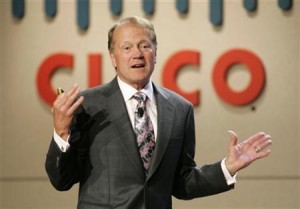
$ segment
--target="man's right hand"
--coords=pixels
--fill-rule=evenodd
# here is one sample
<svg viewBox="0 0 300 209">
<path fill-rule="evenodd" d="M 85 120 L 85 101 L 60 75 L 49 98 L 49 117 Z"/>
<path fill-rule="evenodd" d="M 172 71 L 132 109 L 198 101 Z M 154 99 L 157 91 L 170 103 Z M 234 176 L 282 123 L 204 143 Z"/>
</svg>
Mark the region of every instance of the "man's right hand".
<svg viewBox="0 0 300 209">
<path fill-rule="evenodd" d="M 62 139 L 67 140 L 74 115 L 74 114 L 78 107 L 82 104 L 84 100 L 83 96 L 78 97 L 80 90 L 77 84 L 75 84 L 70 90 L 59 95 L 57 97 L 53 104 L 52 113 L 53 113 L 54 127 L 55 131 Z"/>
</svg>

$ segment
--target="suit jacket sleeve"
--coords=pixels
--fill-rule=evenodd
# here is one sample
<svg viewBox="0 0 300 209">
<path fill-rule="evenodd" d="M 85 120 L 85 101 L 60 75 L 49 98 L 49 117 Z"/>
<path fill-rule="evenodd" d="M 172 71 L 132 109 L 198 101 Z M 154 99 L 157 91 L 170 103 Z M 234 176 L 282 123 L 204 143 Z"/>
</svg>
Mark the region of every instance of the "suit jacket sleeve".
<svg viewBox="0 0 300 209">
<path fill-rule="evenodd" d="M 52 140 L 46 157 L 46 164 L 45 162 L 46 171 L 50 180 L 52 184 L 57 190 L 62 191 L 69 190 L 74 184 L 78 182 L 79 173 L 78 166 L 75 159 L 76 159 L 76 155 L 72 147 L 66 152 L 65 153 L 60 150 L 58 146 L 55 142 L 53 138 Z"/>
<path fill-rule="evenodd" d="M 183 148 L 179 164 L 177 170 L 174 183 L 173 192 L 174 196 L 180 199 L 189 199 L 211 195 L 227 191 L 233 188 L 233 186 L 228 186 L 222 170 L 220 162 L 213 164 L 209 165 L 205 165 L 201 167 L 197 167 L 194 160 L 195 150 L 195 137 L 194 118 L 193 107 L 191 106 L 189 110 L 185 131 Z"/>
<path fill-rule="evenodd" d="M 53 138 L 52 138 L 46 158 L 45 167 L 49 178 L 52 184 L 57 190 L 61 191 L 65 191 L 70 189 L 73 185 L 81 180 L 83 173 L 83 168 L 85 165 L 86 160 L 88 156 L 87 152 L 88 150 L 88 140 L 86 140 L 85 134 L 83 130 L 85 128 L 86 122 L 89 119 L 82 108 L 77 112 L 76 118 L 71 129 L 71 133 L 69 141 L 70 145 L 69 149 L 65 152 L 61 151 L 56 143 Z"/>
<path fill-rule="evenodd" d="M 90 144 L 86 131 L 89 127 L 91 122 L 91 118 L 89 114 L 87 114 L 83 106 L 80 106 L 77 110 L 71 128 L 71 134 L 69 140 L 70 145 L 69 149 L 65 152 L 61 151 L 56 143 L 52 137 L 52 139 L 47 153 L 45 165 L 48 176 L 52 184 L 56 189 L 60 191 L 64 191 L 68 190 L 76 183 L 80 181 L 85 180 L 84 177 L 86 170 L 84 169 L 88 169 L 90 165 L 86 163 L 89 156 L 88 152 Z"/>
</svg>

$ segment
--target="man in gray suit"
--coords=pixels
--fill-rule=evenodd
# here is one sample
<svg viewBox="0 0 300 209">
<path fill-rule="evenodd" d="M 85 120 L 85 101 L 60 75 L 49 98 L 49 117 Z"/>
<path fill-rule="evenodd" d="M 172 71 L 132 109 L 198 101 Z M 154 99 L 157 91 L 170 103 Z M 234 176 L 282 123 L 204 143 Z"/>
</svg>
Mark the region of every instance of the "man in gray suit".
<svg viewBox="0 0 300 209">
<path fill-rule="evenodd" d="M 78 209 L 104 209 L 108 208 L 129 209 L 172 209 L 171 195 L 181 199 L 189 199 L 216 194 L 232 189 L 234 185 L 236 172 L 244 168 L 257 159 L 265 157 L 270 154 L 270 150 L 266 149 L 271 143 L 270 136 L 262 132 L 253 135 L 241 143 L 237 143 L 237 137 L 233 131 L 228 132 L 231 138 L 228 156 L 221 161 L 214 164 L 197 167 L 194 161 L 195 137 L 193 106 L 185 99 L 171 91 L 154 84 L 151 79 L 156 60 L 157 41 L 153 26 L 148 20 L 137 17 L 130 17 L 122 20 L 109 31 L 108 47 L 112 64 L 116 71 L 117 75 L 110 83 L 81 92 L 76 84 L 70 90 L 58 96 L 53 105 L 54 133 L 46 159 L 46 169 L 51 182 L 56 189 L 62 191 L 70 189 L 75 183 L 80 183 Z"/>
</svg>

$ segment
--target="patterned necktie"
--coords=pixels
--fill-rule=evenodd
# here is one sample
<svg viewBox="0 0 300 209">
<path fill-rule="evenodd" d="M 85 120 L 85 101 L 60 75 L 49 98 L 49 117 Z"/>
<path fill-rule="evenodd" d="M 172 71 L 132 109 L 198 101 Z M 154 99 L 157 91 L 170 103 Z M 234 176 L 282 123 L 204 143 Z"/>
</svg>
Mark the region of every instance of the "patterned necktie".
<svg viewBox="0 0 300 209">
<path fill-rule="evenodd" d="M 138 103 L 135 111 L 134 124 L 134 130 L 136 135 L 138 148 L 140 153 L 141 158 L 145 169 L 146 174 L 147 174 L 151 163 L 151 158 L 153 154 L 155 145 L 154 137 L 154 131 L 152 123 L 146 111 L 146 96 L 144 93 L 138 92 L 132 97 L 138 101 Z"/>
</svg>

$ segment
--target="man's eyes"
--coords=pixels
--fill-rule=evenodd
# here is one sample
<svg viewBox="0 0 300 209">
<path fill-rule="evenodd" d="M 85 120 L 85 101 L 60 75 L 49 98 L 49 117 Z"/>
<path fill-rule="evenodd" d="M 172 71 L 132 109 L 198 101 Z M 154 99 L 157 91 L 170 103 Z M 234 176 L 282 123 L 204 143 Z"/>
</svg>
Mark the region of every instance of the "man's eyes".
<svg viewBox="0 0 300 209">
<path fill-rule="evenodd" d="M 123 45 L 122 50 L 127 51 L 128 51 L 132 48 L 129 46 L 124 46 Z"/>
<path fill-rule="evenodd" d="M 142 45 L 141 44 L 140 48 L 145 49 L 150 48 L 150 45 L 146 44 Z"/>
<path fill-rule="evenodd" d="M 138 48 L 141 50 L 147 50 L 151 48 L 151 45 L 147 43 L 146 44 L 142 44 L 138 45 Z M 120 48 L 122 49 L 122 50 L 126 52 L 132 51 L 130 50 L 134 47 L 132 46 L 124 46 Z"/>
</svg>

